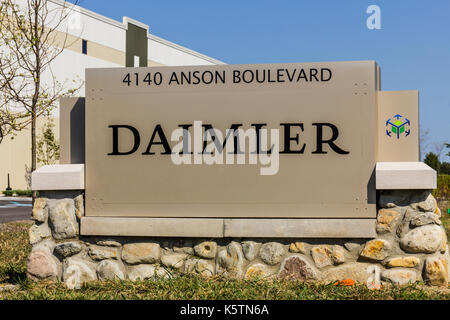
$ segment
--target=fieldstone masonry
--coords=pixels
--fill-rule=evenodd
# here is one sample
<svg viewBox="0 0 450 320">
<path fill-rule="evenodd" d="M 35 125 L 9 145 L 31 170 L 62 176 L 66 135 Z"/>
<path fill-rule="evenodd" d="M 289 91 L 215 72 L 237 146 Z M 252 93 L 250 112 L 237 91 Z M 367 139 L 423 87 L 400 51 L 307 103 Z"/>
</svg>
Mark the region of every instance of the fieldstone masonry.
<svg viewBox="0 0 450 320">
<path fill-rule="evenodd" d="M 378 199 L 377 235 L 375 239 L 216 239 L 126 237 L 84 237 L 79 235 L 79 222 L 84 213 L 83 192 L 41 192 L 41 197 L 35 200 L 32 216 L 36 223 L 29 229 L 29 239 L 33 247 L 27 262 L 27 275 L 35 281 L 47 279 L 64 282 L 69 288 L 79 288 L 84 282 L 98 280 L 128 279 L 134 281 L 159 277 L 168 278 L 183 273 L 196 273 L 205 277 L 219 275 L 231 278 L 274 278 L 331 281 L 349 278 L 363 283 L 371 276 L 366 270 L 374 270 L 373 265 L 381 269 L 381 279 L 399 285 L 423 281 L 434 286 L 447 286 L 449 277 L 449 251 L 446 234 L 439 219 L 441 214 L 430 191 L 414 190 L 380 191 Z"/>
</svg>

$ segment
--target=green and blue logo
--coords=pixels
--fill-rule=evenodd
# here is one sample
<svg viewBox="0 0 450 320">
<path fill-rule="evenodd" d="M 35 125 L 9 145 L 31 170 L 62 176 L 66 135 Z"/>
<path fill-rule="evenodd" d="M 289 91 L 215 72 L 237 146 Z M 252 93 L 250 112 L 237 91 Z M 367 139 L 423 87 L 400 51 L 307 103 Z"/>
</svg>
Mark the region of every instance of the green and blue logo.
<svg viewBox="0 0 450 320">
<path fill-rule="evenodd" d="M 403 116 L 399 114 L 396 114 L 396 115 L 386 121 L 386 135 L 390 137 L 395 136 L 396 136 L 398 140 L 402 134 L 405 133 L 405 137 L 409 136 L 410 134 L 410 120 Z"/>
</svg>

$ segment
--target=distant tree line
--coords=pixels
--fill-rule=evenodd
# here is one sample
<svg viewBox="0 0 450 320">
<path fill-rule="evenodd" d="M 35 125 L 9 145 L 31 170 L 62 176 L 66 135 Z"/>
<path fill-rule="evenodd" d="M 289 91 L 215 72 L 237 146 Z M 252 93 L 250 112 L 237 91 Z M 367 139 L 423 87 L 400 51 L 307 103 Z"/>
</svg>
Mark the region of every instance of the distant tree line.
<svg viewBox="0 0 450 320">
<path fill-rule="evenodd" d="M 424 162 L 426 164 L 432 168 L 437 171 L 438 174 L 445 174 L 450 175 L 450 163 L 448 162 L 441 162 L 438 155 L 432 152 L 428 152 L 425 157 Z M 445 147 L 450 150 L 450 145 L 449 143 L 445 143 Z M 445 155 L 450 156 L 450 151 Z"/>
</svg>

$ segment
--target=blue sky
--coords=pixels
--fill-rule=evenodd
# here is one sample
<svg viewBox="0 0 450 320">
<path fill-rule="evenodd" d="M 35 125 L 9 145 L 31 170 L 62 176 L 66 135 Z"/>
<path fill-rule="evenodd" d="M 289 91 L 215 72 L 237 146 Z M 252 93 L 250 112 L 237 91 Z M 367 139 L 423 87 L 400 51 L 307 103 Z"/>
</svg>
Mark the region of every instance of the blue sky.
<svg viewBox="0 0 450 320">
<path fill-rule="evenodd" d="M 450 20 L 448 16 L 450 9 L 450 0 L 382 1 L 347 0 L 343 1 L 245 0 L 226 0 L 221 1 L 205 0 L 188 1 L 184 0 L 126 0 L 82 0 L 81 6 L 119 21 L 126 16 L 148 24 L 151 33 L 230 64 L 362 60 L 376 60 L 382 69 L 382 90 L 419 90 L 421 126 L 423 130 L 429 130 L 429 150 L 433 150 L 433 143 L 450 142 Z M 374 4 L 381 8 L 381 30 L 370 30 L 366 27 L 367 7 Z M 442 156 L 441 160 L 450 161 L 450 157 Z"/>
</svg>

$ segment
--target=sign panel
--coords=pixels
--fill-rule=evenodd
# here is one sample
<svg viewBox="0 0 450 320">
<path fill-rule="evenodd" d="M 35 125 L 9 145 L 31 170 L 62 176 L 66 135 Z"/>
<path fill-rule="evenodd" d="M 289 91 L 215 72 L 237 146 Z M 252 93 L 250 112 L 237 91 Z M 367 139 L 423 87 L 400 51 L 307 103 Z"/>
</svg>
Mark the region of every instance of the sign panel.
<svg viewBox="0 0 450 320">
<path fill-rule="evenodd" d="M 416 162 L 420 161 L 419 138 L 420 136 L 418 96 L 418 91 L 414 90 L 406 91 L 379 91 L 377 96 L 378 114 L 378 149 L 377 162 Z"/>
<path fill-rule="evenodd" d="M 376 160 L 377 111 L 376 100 L 376 63 L 372 61 L 247 65 L 93 69 L 86 69 L 86 216 L 169 217 L 311 218 L 342 217 L 372 218 L 376 216 L 373 174 Z"/>
</svg>

